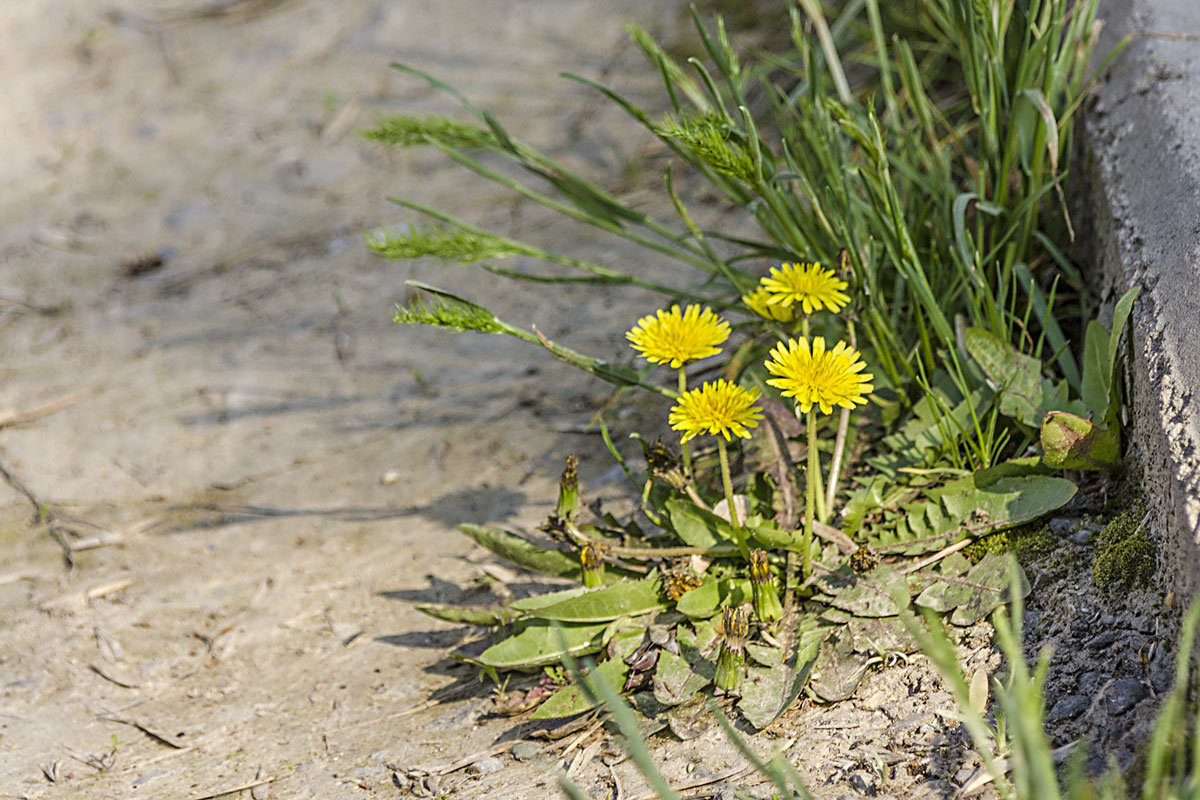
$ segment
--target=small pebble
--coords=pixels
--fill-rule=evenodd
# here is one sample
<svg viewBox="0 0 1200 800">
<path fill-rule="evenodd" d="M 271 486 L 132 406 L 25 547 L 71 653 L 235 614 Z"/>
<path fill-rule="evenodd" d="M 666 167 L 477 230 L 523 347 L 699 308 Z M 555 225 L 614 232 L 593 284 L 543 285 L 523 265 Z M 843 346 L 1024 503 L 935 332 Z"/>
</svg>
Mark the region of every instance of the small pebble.
<svg viewBox="0 0 1200 800">
<path fill-rule="evenodd" d="M 510 753 L 517 761 L 529 761 L 538 758 L 542 752 L 542 748 L 539 744 L 529 741 L 517 741 L 510 749 Z"/>
<path fill-rule="evenodd" d="M 381 485 L 392 485 L 399 481 L 401 475 L 398 470 L 388 470 L 381 474 L 379 481 Z"/>
<path fill-rule="evenodd" d="M 1115 681 L 1111 687 L 1105 699 L 1106 708 L 1110 715 L 1119 715 L 1126 712 L 1143 699 L 1147 693 L 1146 688 L 1141 681 L 1135 678 L 1122 678 Z"/>
<path fill-rule="evenodd" d="M 1088 708 L 1090 704 L 1089 699 L 1082 695 L 1075 694 L 1063 696 L 1056 702 L 1047 715 L 1047 722 L 1057 722 L 1076 717 Z"/>
<path fill-rule="evenodd" d="M 475 774 L 484 775 L 491 774 L 502 770 L 504 765 L 500 758 L 493 757 L 485 757 L 475 762 L 469 767 L 469 771 Z"/>
<path fill-rule="evenodd" d="M 1100 633 L 1087 642 L 1086 647 L 1090 649 L 1097 649 L 1106 648 L 1110 646 L 1115 642 L 1117 637 L 1115 631 L 1109 630 Z"/>
</svg>

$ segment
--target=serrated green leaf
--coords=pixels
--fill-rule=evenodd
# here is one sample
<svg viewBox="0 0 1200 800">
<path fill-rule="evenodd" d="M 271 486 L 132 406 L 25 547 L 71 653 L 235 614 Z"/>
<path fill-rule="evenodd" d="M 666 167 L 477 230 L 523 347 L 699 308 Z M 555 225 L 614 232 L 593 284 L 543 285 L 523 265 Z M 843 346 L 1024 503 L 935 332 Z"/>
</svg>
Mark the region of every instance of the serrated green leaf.
<svg viewBox="0 0 1200 800">
<path fill-rule="evenodd" d="M 858 574 L 846 567 L 824 576 L 817 583 L 819 590 L 832 596 L 828 602 L 835 607 L 857 616 L 870 617 L 893 616 L 900 612 L 890 595 L 898 585 L 906 592 L 908 588 L 905 578 L 886 564 L 881 563 L 868 573 Z"/>
<path fill-rule="evenodd" d="M 485 626 L 494 626 L 511 622 L 524 616 L 521 611 L 501 605 L 485 606 L 457 606 L 446 604 L 421 604 L 416 606 L 416 610 L 435 618 L 449 622 Z"/>
<path fill-rule="evenodd" d="M 818 698 L 826 702 L 840 702 L 853 694 L 866 672 L 868 656 L 854 651 L 852 634 L 844 628 L 836 628 L 820 641 L 817 659 L 813 665 L 809 685 Z"/>
<path fill-rule="evenodd" d="M 955 625 L 964 626 L 973 625 L 997 607 L 1009 601 L 1010 570 L 1015 568 L 1023 596 L 1029 592 L 1029 584 L 1015 559 L 1005 555 L 990 553 L 961 577 L 971 585 L 939 581 L 926 588 L 916 600 L 915 604 L 943 613 L 953 611 L 950 621 Z"/>
<path fill-rule="evenodd" d="M 573 683 L 559 689 L 538 707 L 529 718 L 533 720 L 557 719 L 582 713 L 589 710 L 599 704 L 599 700 L 593 700 L 577 685 Z M 630 668 L 620 659 L 610 659 L 601 663 L 594 668 L 609 684 L 619 690 L 624 684 Z"/>
<path fill-rule="evenodd" d="M 846 627 L 853 638 L 855 651 L 872 656 L 880 656 L 894 652 L 911 653 L 919 649 L 919 644 L 898 616 L 868 618 L 854 617 Z"/>
<path fill-rule="evenodd" d="M 522 568 L 548 576 L 581 580 L 582 570 L 577 557 L 571 554 L 556 550 L 547 549 L 507 531 L 467 524 L 461 524 L 457 529 L 488 550 Z M 605 582 L 612 582 L 633 574 L 610 564 L 605 571 Z"/>
<path fill-rule="evenodd" d="M 694 697 L 697 692 L 712 681 L 716 665 L 711 661 L 695 657 L 695 663 L 690 663 L 687 659 L 664 649 L 660 651 L 653 682 L 653 688 L 655 699 L 664 706 L 678 705 Z"/>
<path fill-rule="evenodd" d="M 661 584 L 659 577 L 655 575 L 638 581 L 621 581 L 599 588 L 576 594 L 551 604 L 529 609 L 530 615 L 543 619 L 571 622 L 589 622 L 610 621 L 624 616 L 633 617 L 666 607 L 662 599 Z"/>
<path fill-rule="evenodd" d="M 787 664 L 782 663 L 772 667 L 751 667 L 742 687 L 742 695 L 738 703 L 739 708 L 750 723 L 760 730 L 769 725 L 791 706 L 808 682 L 818 655 L 821 639 L 827 629 L 819 626 L 816 618 L 805 616 L 800 618 L 795 632 L 792 656 Z"/>
<path fill-rule="evenodd" d="M 560 641 L 549 623 L 539 621 L 529 625 L 516 634 L 488 648 L 477 659 L 478 663 L 498 669 L 520 669 L 541 666 L 558 662 L 566 652 L 578 656 L 596 652 L 603 647 L 606 624 L 559 624 L 566 647 L 559 646 Z"/>
<path fill-rule="evenodd" d="M 1043 419 L 1040 434 L 1045 463 L 1049 466 L 1058 469 L 1101 470 L 1115 470 L 1120 464 L 1120 438 L 1117 429 L 1101 427 L 1081 417 L 1065 412 L 1051 412 Z"/>
<path fill-rule="evenodd" d="M 728 522 L 714 514 L 698 507 L 691 501 L 679 498 L 673 498 L 665 503 L 665 508 L 672 528 L 680 539 L 687 545 L 695 547 L 710 547 L 735 544 L 733 530 Z"/>
<path fill-rule="evenodd" d="M 676 605 L 676 610 L 691 618 L 702 619 L 710 617 L 717 613 L 722 605 L 738 606 L 751 601 L 752 591 L 749 579 L 724 579 L 719 581 L 709 581 L 683 595 Z"/>
<path fill-rule="evenodd" d="M 1000 412 L 1030 426 L 1036 426 L 1041 417 L 1042 383 L 1040 361 L 1022 353 L 1005 340 L 988 330 L 974 327 L 966 330 L 964 337 L 967 350 L 980 366 L 994 388 L 1002 393 L 1000 397 Z"/>
</svg>

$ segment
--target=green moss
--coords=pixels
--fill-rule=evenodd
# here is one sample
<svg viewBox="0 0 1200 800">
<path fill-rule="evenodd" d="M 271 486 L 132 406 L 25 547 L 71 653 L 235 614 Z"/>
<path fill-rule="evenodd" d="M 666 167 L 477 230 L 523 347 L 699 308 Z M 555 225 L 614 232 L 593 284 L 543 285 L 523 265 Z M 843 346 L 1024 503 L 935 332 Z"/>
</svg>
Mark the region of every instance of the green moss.
<svg viewBox="0 0 1200 800">
<path fill-rule="evenodd" d="M 1061 546 L 1058 539 L 1043 523 L 1031 522 L 986 536 L 964 549 L 963 553 L 972 563 L 976 563 L 989 553 L 1013 553 L 1023 566 L 1045 558 Z"/>
<path fill-rule="evenodd" d="M 1141 525 L 1144 517 L 1144 502 L 1138 501 L 1113 518 L 1097 538 L 1093 567 L 1093 579 L 1098 588 L 1107 595 L 1117 590 L 1147 584 L 1154 575 L 1156 563 L 1155 545 Z"/>
</svg>

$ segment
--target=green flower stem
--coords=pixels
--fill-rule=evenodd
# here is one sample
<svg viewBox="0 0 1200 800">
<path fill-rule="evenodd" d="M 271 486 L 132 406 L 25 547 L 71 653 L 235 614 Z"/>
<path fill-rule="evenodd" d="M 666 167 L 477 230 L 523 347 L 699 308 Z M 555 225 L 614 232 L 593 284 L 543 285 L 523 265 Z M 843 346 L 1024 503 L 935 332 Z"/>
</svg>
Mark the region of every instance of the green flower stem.
<svg viewBox="0 0 1200 800">
<path fill-rule="evenodd" d="M 689 442 L 681 442 L 681 453 L 683 465 L 684 476 L 689 482 L 692 478 L 691 459 Z M 687 392 L 687 382 L 686 378 L 685 367 L 681 365 L 678 371 L 678 392 L 681 397 Z"/>
<path fill-rule="evenodd" d="M 726 444 L 723 438 L 718 436 L 717 441 L 722 481 L 731 524 L 734 531 L 736 543 L 743 558 L 749 563 L 750 558 L 749 551 L 745 538 L 745 534 L 738 517 L 733 491 Z M 811 526 L 808 533 L 811 539 Z"/>
<path fill-rule="evenodd" d="M 817 450 L 815 423 L 815 409 L 808 410 L 806 424 L 808 453 L 807 457 L 805 523 L 802 544 L 802 577 L 808 579 L 812 573 L 812 562 L 811 549 L 814 519 L 816 508 L 816 498 L 820 490 L 819 460 Z"/>
</svg>

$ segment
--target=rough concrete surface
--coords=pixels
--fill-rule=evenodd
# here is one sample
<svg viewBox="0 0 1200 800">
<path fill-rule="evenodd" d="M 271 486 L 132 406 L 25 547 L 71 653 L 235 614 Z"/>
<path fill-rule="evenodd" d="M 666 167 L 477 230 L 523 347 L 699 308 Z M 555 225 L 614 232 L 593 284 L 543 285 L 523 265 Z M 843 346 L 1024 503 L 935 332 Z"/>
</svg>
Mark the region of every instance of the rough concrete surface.
<svg viewBox="0 0 1200 800">
<path fill-rule="evenodd" d="M 1129 286 L 1143 287 L 1131 318 L 1132 442 L 1143 471 L 1144 487 L 1165 546 L 1159 548 L 1165 574 L 1181 597 L 1190 597 L 1200 586 L 1200 4 L 1190 0 L 1104 0 L 1101 9 L 1106 25 L 1098 53 L 1102 58 L 1124 35 L 1132 36 L 1127 47 L 1107 73 L 1084 117 L 1083 144 L 1089 155 L 1087 182 L 1093 240 L 1105 277 L 1109 304 Z"/>
</svg>

